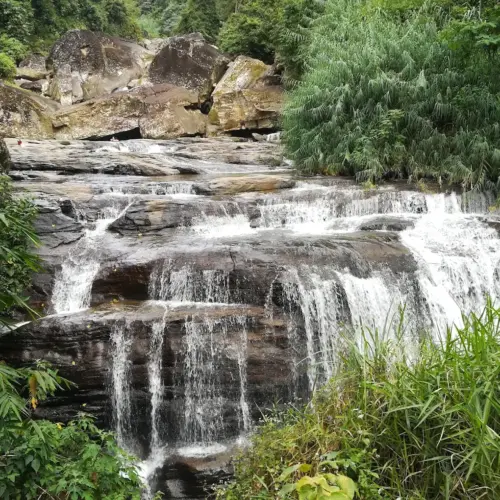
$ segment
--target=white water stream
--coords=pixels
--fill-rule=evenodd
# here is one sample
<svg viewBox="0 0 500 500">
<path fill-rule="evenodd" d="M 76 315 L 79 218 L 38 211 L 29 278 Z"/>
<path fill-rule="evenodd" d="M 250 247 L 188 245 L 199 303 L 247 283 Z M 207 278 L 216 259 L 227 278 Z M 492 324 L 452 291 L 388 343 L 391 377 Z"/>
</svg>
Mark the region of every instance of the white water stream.
<svg viewBox="0 0 500 500">
<path fill-rule="evenodd" d="M 101 256 L 99 250 L 99 244 L 111 224 L 125 213 L 130 206 L 126 197 L 125 201 L 115 198 L 110 206 L 103 210 L 101 217 L 93 223 L 93 227 L 86 230 L 84 235 L 68 255 L 55 279 L 52 300 L 53 309 L 57 313 L 73 313 L 90 307 L 92 285 L 100 267 Z"/>
</svg>

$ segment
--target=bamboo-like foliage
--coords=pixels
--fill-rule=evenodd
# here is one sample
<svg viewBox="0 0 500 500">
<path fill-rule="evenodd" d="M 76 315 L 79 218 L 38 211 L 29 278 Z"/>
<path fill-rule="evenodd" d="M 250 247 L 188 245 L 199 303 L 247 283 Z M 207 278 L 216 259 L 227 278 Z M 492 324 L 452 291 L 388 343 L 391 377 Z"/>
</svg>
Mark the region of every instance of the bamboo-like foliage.
<svg viewBox="0 0 500 500">
<path fill-rule="evenodd" d="M 500 103 L 498 97 L 500 90 L 500 65 L 479 50 L 472 63 L 451 50 L 441 38 L 431 12 L 421 10 L 404 20 L 381 10 L 367 10 L 361 0 L 328 0 L 324 16 L 315 21 L 307 56 L 307 70 L 302 83 L 290 94 L 284 116 L 285 140 L 288 154 L 301 172 L 308 174 L 319 173 L 354 175 L 359 180 L 376 180 L 388 178 L 407 178 L 414 181 L 420 178 L 432 178 L 444 183 L 461 183 L 467 188 L 490 189 L 497 187 L 500 168 Z"/>
</svg>

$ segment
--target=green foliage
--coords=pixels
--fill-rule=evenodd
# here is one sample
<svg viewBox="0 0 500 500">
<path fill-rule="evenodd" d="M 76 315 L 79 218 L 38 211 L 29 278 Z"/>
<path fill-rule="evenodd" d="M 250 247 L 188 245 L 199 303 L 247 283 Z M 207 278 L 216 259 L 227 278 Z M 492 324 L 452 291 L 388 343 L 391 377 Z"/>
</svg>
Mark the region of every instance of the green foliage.
<svg viewBox="0 0 500 500">
<path fill-rule="evenodd" d="M 38 239 L 34 233 L 32 225 L 36 216 L 36 210 L 32 203 L 22 198 L 13 197 L 9 177 L 0 174 L 0 325 L 8 320 L 9 311 L 16 306 L 25 307 L 25 299 L 23 295 L 31 280 L 31 273 L 38 269 L 39 263 L 38 259 L 32 252 L 33 247 L 38 244 Z"/>
<path fill-rule="evenodd" d="M 18 61 L 19 62 L 28 55 L 28 50 L 27 46 L 23 44 L 17 39 L 12 37 L 8 37 L 8 36 L 4 34 L 0 36 L 0 47 L 2 47 L 2 51 L 14 61 Z"/>
<path fill-rule="evenodd" d="M 75 2 L 68 0 L 0 0 L 0 46 L 3 52 L 18 62 L 30 50 L 48 50 L 53 42 L 68 30 L 78 28 L 86 28 L 97 31 L 102 31 L 112 35 L 136 39 L 141 37 L 141 32 L 136 20 L 139 13 L 134 0 L 82 0 Z"/>
<path fill-rule="evenodd" d="M 497 148 L 499 137 L 500 103 L 497 97 L 500 87 L 500 65 L 492 61 L 481 51 L 476 51 L 473 66 L 442 42 L 437 26 L 428 13 L 419 12 L 402 20 L 379 9 L 367 15 L 362 2 L 355 0 L 330 0 L 327 4 L 325 14 L 314 22 L 308 54 L 308 69 L 303 82 L 291 95 L 284 114 L 285 140 L 288 154 L 296 163 L 298 169 L 307 174 L 318 173 L 353 175 L 360 181 L 399 177 L 417 180 L 423 177 L 436 179 L 440 182 L 462 183 L 466 187 L 489 189 L 497 187 L 500 170 L 500 152 Z"/>
<path fill-rule="evenodd" d="M 243 454 L 236 465 L 236 480 L 219 491 L 217 497 L 229 499 L 274 499 L 284 473 L 292 472 L 295 483 L 306 473 L 313 477 L 327 472 L 348 477 L 355 481 L 360 499 L 462 500 L 500 497 L 500 388 L 498 383 L 500 370 L 500 311 L 489 302 L 482 314 L 465 317 L 463 327 L 448 330 L 439 341 L 424 334 L 416 337 L 411 342 L 401 326 L 397 336 L 364 330 L 359 341 L 346 340 L 345 346 L 338 349 L 341 357 L 337 373 L 326 388 L 317 394 L 313 402 L 302 410 L 292 409 L 285 413 L 269 417 L 253 439 L 253 447 Z M 300 473 L 301 464 L 308 464 L 312 468 Z M 300 498 L 291 488 L 288 499 Z"/>
<path fill-rule="evenodd" d="M 57 389 L 72 385 L 47 364 L 38 362 L 35 367 L 16 369 L 0 363 L 0 498 L 7 500 L 27 500 L 43 498 L 103 500 L 129 499 L 139 500 L 141 484 L 131 457 L 117 446 L 112 434 L 98 429 L 90 416 L 84 415 L 66 425 L 42 420 L 31 420 L 31 415 L 39 402 L 54 394 Z"/>
<path fill-rule="evenodd" d="M 0 79 L 12 80 L 16 74 L 16 67 L 15 63 L 10 56 L 4 53 L 0 52 Z"/>
<path fill-rule="evenodd" d="M 311 34 L 311 24 L 324 10 L 324 3 L 319 0 L 288 0 L 285 5 L 283 15 L 282 26 L 276 42 L 277 61 L 285 67 L 285 83 L 291 87 L 295 86 L 301 79 L 306 66 L 307 48 L 309 47 Z"/>
<path fill-rule="evenodd" d="M 222 28 L 219 35 L 219 45 L 222 50 L 231 54 L 242 54 L 254 57 L 268 63 L 272 63 L 274 59 L 275 43 L 277 33 L 282 20 L 284 0 L 245 0 L 235 13 L 231 14 Z"/>
<path fill-rule="evenodd" d="M 219 20 L 217 16 L 215 5 L 215 0 L 188 0 L 186 5 L 181 14 L 178 23 L 174 29 L 174 34 L 185 34 L 197 32 L 201 33 L 207 41 L 214 41 L 217 35 L 219 28 Z"/>
</svg>

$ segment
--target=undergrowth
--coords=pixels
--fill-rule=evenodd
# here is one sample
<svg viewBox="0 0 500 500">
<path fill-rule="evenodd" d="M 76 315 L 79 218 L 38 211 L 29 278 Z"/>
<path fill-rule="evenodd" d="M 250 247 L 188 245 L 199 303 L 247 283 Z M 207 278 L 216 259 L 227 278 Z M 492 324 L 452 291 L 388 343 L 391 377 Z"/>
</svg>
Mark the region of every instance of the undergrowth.
<svg viewBox="0 0 500 500">
<path fill-rule="evenodd" d="M 381 334 L 364 330 L 361 342 L 346 344 L 337 374 L 305 409 L 293 409 L 267 417 L 253 439 L 253 445 L 235 462 L 235 481 L 218 490 L 217 497 L 230 500 L 279 498 L 311 500 L 333 499 L 404 499 L 413 500 L 454 499 L 500 499 L 500 341 L 500 311 L 490 301 L 481 314 L 464 317 L 464 327 L 451 329 L 439 341 L 423 334 L 409 354 L 407 339 L 400 335 L 390 341 Z"/>
</svg>

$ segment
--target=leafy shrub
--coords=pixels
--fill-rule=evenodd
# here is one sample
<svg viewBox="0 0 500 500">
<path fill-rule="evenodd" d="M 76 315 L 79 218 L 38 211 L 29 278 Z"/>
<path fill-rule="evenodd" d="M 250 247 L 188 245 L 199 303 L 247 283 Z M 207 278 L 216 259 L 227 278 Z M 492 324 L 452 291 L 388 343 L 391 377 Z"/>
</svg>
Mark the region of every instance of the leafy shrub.
<svg viewBox="0 0 500 500">
<path fill-rule="evenodd" d="M 399 177 L 415 180 L 425 177 L 481 189 L 496 188 L 500 171 L 500 154 L 497 146 L 499 138 L 500 104 L 496 96 L 500 90 L 500 65 L 477 51 L 473 66 L 441 41 L 437 26 L 429 14 L 418 13 L 402 20 L 379 9 L 368 14 L 357 0 L 329 0 L 324 14 L 314 23 L 307 59 L 308 70 L 303 81 L 292 94 L 285 109 L 284 121 L 286 150 L 301 172 L 312 174 L 318 172 L 356 176 L 360 181 Z"/>
<path fill-rule="evenodd" d="M 272 63 L 274 59 L 275 43 L 281 21 L 283 1 L 257 0 L 250 0 L 243 3 L 237 11 L 230 15 L 219 34 L 219 45 L 222 50 L 232 54 L 242 54 L 259 59 L 267 63 Z"/>
<path fill-rule="evenodd" d="M 120 498 L 139 500 L 141 484 L 131 458 L 117 446 L 112 434 L 96 428 L 91 417 L 83 415 L 66 425 L 42 420 L 31 420 L 31 412 L 36 409 L 39 400 L 45 399 L 63 386 L 70 386 L 69 382 L 63 379 L 48 364 L 40 363 L 31 368 L 16 369 L 0 363 L 0 497 L 5 500 L 16 499 L 30 500 L 42 498 L 114 500 Z M 29 408 L 26 402 L 28 397 L 30 401 Z"/>
<path fill-rule="evenodd" d="M 2 78 L 7 80 L 11 80 L 15 77 L 16 73 L 16 66 L 13 60 L 8 55 L 4 53 L 0 53 L 0 79 Z"/>
<path fill-rule="evenodd" d="M 0 47 L 2 47 L 3 53 L 10 57 L 14 61 L 19 62 L 28 55 L 29 50 L 27 46 L 19 41 L 18 39 L 4 35 L 0 35 Z"/>
<path fill-rule="evenodd" d="M 32 225 L 36 216 L 36 210 L 33 204 L 27 200 L 14 198 L 12 194 L 10 180 L 7 176 L 0 174 L 0 325 L 6 320 L 6 316 L 11 308 L 17 305 L 24 305 L 23 295 L 31 280 L 31 273 L 38 268 L 38 258 L 32 254 L 32 250 L 38 241 Z"/>
<path fill-rule="evenodd" d="M 340 365 L 337 374 L 306 408 L 268 417 L 253 439 L 253 446 L 242 455 L 236 465 L 236 481 L 219 490 L 218 497 L 230 500 L 255 498 L 274 499 L 281 488 L 283 472 L 293 470 L 295 482 L 306 474 L 310 476 L 329 472 L 346 476 L 355 481 L 359 499 L 459 500 L 500 498 L 500 388 L 499 384 L 500 350 L 500 311 L 489 302 L 482 314 L 465 317 L 463 327 L 447 331 L 443 338 L 437 340 L 425 335 L 411 344 L 404 332 L 391 339 L 384 337 L 383 332 L 364 331 L 361 340 L 339 347 Z M 291 490 L 284 498 L 297 499 L 299 492 Z M 301 470 L 302 464 L 308 464 L 312 469 Z"/>
<path fill-rule="evenodd" d="M 311 23 L 324 11 L 324 3 L 319 0 L 287 0 L 284 7 L 282 24 L 279 34 L 276 38 L 276 60 L 285 67 L 285 82 L 288 86 L 292 87 L 300 81 L 305 70 L 307 49 L 310 43 L 311 31 Z"/>
</svg>

